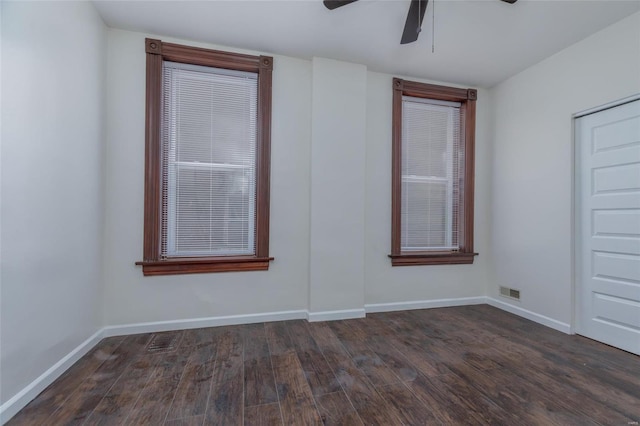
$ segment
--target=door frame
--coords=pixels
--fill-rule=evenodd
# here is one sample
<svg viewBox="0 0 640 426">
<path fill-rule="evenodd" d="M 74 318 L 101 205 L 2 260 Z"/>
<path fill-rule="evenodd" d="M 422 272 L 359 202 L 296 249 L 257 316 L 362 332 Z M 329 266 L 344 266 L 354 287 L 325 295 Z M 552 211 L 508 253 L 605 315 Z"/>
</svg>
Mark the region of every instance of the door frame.
<svg viewBox="0 0 640 426">
<path fill-rule="evenodd" d="M 572 163 L 571 167 L 572 183 L 572 199 L 571 214 L 572 230 L 571 259 L 572 265 L 571 269 L 572 301 L 572 321 L 570 325 L 570 334 L 580 334 L 580 321 L 582 294 L 580 286 L 582 264 L 580 255 L 582 246 L 581 235 L 581 202 L 580 195 L 581 173 L 580 151 L 577 128 L 577 119 L 589 115 L 597 113 L 626 104 L 640 100 L 640 93 L 582 111 L 572 114 Z"/>
</svg>

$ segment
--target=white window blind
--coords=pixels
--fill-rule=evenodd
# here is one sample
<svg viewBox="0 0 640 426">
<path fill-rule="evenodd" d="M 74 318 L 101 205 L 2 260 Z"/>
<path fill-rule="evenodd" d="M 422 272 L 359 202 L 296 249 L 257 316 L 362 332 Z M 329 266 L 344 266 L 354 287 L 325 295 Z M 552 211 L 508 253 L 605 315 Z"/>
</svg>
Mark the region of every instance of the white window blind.
<svg viewBox="0 0 640 426">
<path fill-rule="evenodd" d="M 464 161 L 462 157 L 460 129 L 460 103 L 430 100 L 405 96 L 402 103 L 402 142 L 401 219 L 401 251 L 452 250 L 459 249 L 459 236 L 458 212 L 462 210 L 459 204 L 462 180 L 461 174 Z"/>
<path fill-rule="evenodd" d="M 257 74 L 168 62 L 163 62 L 162 167 L 162 253 L 163 257 L 190 256 L 250 255 L 255 253 L 255 215 L 257 84 Z"/>
</svg>

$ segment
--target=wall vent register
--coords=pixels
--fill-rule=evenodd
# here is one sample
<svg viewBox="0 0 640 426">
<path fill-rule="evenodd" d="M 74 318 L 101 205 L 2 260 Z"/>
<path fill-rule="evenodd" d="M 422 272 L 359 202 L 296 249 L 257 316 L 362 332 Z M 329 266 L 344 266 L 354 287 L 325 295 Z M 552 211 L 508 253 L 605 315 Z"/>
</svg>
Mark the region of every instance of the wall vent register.
<svg viewBox="0 0 640 426">
<path fill-rule="evenodd" d="M 517 300 L 520 300 L 520 290 L 504 287 L 500 286 L 500 294 L 501 296 Z"/>
</svg>

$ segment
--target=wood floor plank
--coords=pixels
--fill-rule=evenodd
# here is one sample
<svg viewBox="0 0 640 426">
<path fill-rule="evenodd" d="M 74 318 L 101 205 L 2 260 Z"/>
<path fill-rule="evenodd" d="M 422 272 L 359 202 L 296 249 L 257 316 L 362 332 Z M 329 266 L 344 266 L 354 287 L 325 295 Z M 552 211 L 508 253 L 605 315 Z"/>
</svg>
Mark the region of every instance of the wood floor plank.
<svg viewBox="0 0 640 426">
<path fill-rule="evenodd" d="M 103 339 L 99 343 L 49 386 L 6 424 L 12 426 L 46 424 L 47 419 L 52 415 L 71 394 L 73 390 L 78 389 L 84 381 L 106 361 L 110 358 L 118 346 L 126 339 L 122 336 Z"/>
<path fill-rule="evenodd" d="M 376 316 L 371 319 L 371 326 L 385 331 L 387 342 L 395 347 L 400 354 L 418 371 L 427 376 L 434 376 L 451 372 L 447 367 L 447 363 L 434 357 L 428 347 L 423 347 L 422 343 L 426 338 L 418 337 L 401 328 L 393 326 L 393 322 L 386 322 L 384 317 Z"/>
<path fill-rule="evenodd" d="M 271 323 L 264 323 L 266 335 L 271 356 L 278 355 L 283 355 L 289 353 L 295 352 L 295 347 L 288 329 L 287 322 L 269 322 Z"/>
<path fill-rule="evenodd" d="M 511 319 L 509 315 L 491 311 L 493 317 L 499 317 L 502 324 L 511 324 L 513 328 L 500 328 L 473 314 L 475 310 L 470 314 L 466 312 L 460 315 L 464 324 L 465 318 L 469 316 L 483 323 L 487 329 L 493 330 L 506 336 L 512 346 L 519 346 L 519 351 L 528 351 L 526 359 L 515 363 L 513 359 L 502 359 L 501 364 L 508 369 L 518 365 L 539 371 L 551 380 L 558 381 L 558 385 L 571 388 L 564 391 L 563 395 L 576 389 L 593 401 L 586 410 L 593 410 L 592 416 L 598 416 L 603 410 L 597 410 L 600 404 L 604 404 L 623 416 L 620 420 L 630 421 L 636 414 L 638 402 L 640 395 L 640 386 L 633 383 L 640 374 L 630 375 L 622 374 L 619 370 L 613 369 L 592 354 L 588 357 L 579 356 L 577 360 L 574 351 L 558 350 L 558 346 L 552 349 L 544 343 L 545 336 L 553 336 L 558 334 L 552 329 L 544 336 L 536 336 L 518 332 L 517 324 L 523 324 L 521 319 Z M 585 362 L 594 357 L 597 367 L 593 367 Z M 570 342 L 574 336 L 565 336 Z M 637 371 L 640 371 L 640 364 Z"/>
<path fill-rule="evenodd" d="M 326 359 L 309 333 L 305 322 L 301 320 L 289 321 L 287 325 L 290 336 L 303 369 L 306 378 L 314 395 L 331 393 L 342 389 Z"/>
<path fill-rule="evenodd" d="M 129 365 L 86 420 L 86 424 L 95 425 L 105 425 L 124 424 L 139 397 L 153 373 L 156 365 L 160 359 L 157 355 L 151 355 L 141 352 L 134 358 L 133 362 Z"/>
<path fill-rule="evenodd" d="M 447 343 L 452 342 L 459 341 L 460 329 L 455 333 L 450 332 L 452 324 L 448 324 L 446 320 L 440 320 L 434 319 L 430 316 L 428 321 L 422 321 L 419 330 L 421 333 L 426 335 L 434 342 L 443 342 Z M 394 329 L 402 333 L 412 333 L 416 331 L 415 322 L 412 318 L 416 311 L 395 311 L 387 313 L 380 317 Z"/>
<path fill-rule="evenodd" d="M 145 348 L 150 336 L 146 334 L 140 335 L 128 336 L 100 366 L 77 388 L 73 392 L 45 423 L 51 424 L 81 424 L 91 413 L 138 353 Z"/>
<path fill-rule="evenodd" d="M 205 425 L 242 425 L 244 421 L 244 369 L 243 354 L 244 330 L 242 326 L 230 326 L 224 328 L 216 341 L 217 353 L 210 394 L 205 415 Z"/>
<path fill-rule="evenodd" d="M 218 327 L 209 327 L 207 328 L 201 328 L 184 330 L 184 331 L 180 347 L 184 348 L 206 344 L 213 344 L 217 338 L 218 332 Z"/>
<path fill-rule="evenodd" d="M 455 353 L 459 359 L 463 360 L 468 363 L 481 370 L 488 370 L 500 367 L 500 365 L 492 359 L 494 345 L 490 345 L 487 341 L 487 337 L 495 337 L 488 334 L 483 330 L 473 326 L 469 327 L 461 327 L 456 320 L 454 313 L 446 313 L 448 309 L 434 309 L 432 315 L 425 316 L 425 310 L 407 311 L 407 317 L 413 322 L 417 321 L 421 323 L 426 322 L 430 323 L 433 327 L 446 332 L 452 338 L 442 339 L 439 342 L 440 347 L 446 348 L 444 351 L 440 350 L 440 356 L 447 356 L 447 353 Z M 418 331 L 429 337 L 429 333 L 424 333 L 421 326 Z"/>
<path fill-rule="evenodd" d="M 270 403 L 268 404 L 260 405 L 256 406 L 256 405 L 245 408 L 245 420 L 244 424 L 247 426 L 275 426 L 282 425 L 283 423 L 281 415 L 279 403 Z"/>
<path fill-rule="evenodd" d="M 204 415 L 195 416 L 184 418 L 178 419 L 168 420 L 163 424 L 166 426 L 203 426 L 204 422 Z"/>
<path fill-rule="evenodd" d="M 431 425 L 440 424 L 440 420 L 431 412 L 428 405 L 425 404 L 410 391 L 403 382 L 377 387 L 378 392 L 397 409 L 400 414 L 401 418 L 403 424 L 412 425 Z"/>
<path fill-rule="evenodd" d="M 464 361 L 461 354 L 451 349 L 452 344 L 459 344 L 457 339 L 442 337 L 450 334 L 438 329 L 438 326 L 425 321 L 430 327 L 415 327 L 416 321 L 414 311 L 405 311 L 403 312 L 393 312 L 391 317 L 385 321 L 391 330 L 395 333 L 404 338 L 404 341 L 414 348 L 419 348 L 430 358 L 435 362 L 441 372 L 446 374 L 449 370 L 449 366 L 458 364 Z M 464 334 L 466 330 L 461 330 L 456 335 L 460 335 Z"/>
<path fill-rule="evenodd" d="M 472 330 L 459 327 L 457 320 L 457 312 L 449 308 L 436 308 L 427 310 L 424 309 L 405 311 L 404 314 L 414 318 L 421 325 L 419 329 L 430 337 L 435 338 L 448 344 L 454 344 L 452 343 L 473 345 L 483 340 Z M 428 324 L 428 327 L 423 327 Z"/>
<path fill-rule="evenodd" d="M 510 379 L 526 380 L 545 390 L 551 394 L 556 402 L 566 407 L 574 407 L 587 418 L 602 424 L 625 424 L 640 416 L 637 407 L 639 406 L 640 400 L 637 400 L 630 412 L 621 412 L 606 403 L 609 398 L 609 393 L 615 389 L 610 388 L 600 388 L 596 381 L 591 382 L 598 390 L 604 390 L 604 392 L 595 392 L 585 386 L 576 386 L 575 382 L 548 365 L 529 366 L 518 365 L 514 365 L 507 367 L 512 369 L 513 375 Z M 584 377 L 585 383 L 589 383 L 591 379 Z"/>
<path fill-rule="evenodd" d="M 436 385 L 431 382 L 423 374 L 419 373 L 413 381 L 404 382 L 410 390 L 423 404 L 428 407 L 430 413 L 440 420 L 441 424 L 452 425 L 464 425 L 473 423 L 476 421 L 466 413 L 465 409 L 458 400 L 448 395 L 443 395 L 437 391 Z"/>
<path fill-rule="evenodd" d="M 388 330 L 370 326 L 365 319 L 355 319 L 344 322 L 349 326 L 349 328 L 360 335 L 365 336 L 367 346 L 375 352 L 396 375 L 403 381 L 407 381 L 414 380 L 417 376 L 418 372 L 402 353 L 391 344 L 388 334 Z"/>
<path fill-rule="evenodd" d="M 352 425 L 364 425 L 356 411 L 344 392 L 341 389 L 340 391 L 322 395 L 315 395 L 317 407 L 321 416 L 322 421 L 325 426 Z"/>
<path fill-rule="evenodd" d="M 605 363 L 615 370 L 626 374 L 640 381 L 639 375 L 635 374 L 637 366 L 630 365 L 628 352 L 621 350 L 579 335 L 572 335 L 568 345 L 564 342 L 563 337 L 567 337 L 563 332 L 559 335 L 554 333 L 550 338 L 544 339 L 549 342 L 549 346 L 558 345 L 566 346 L 566 350 L 571 351 L 572 354 L 583 353 L 591 354 L 591 358 L 592 364 L 596 364 L 592 361 L 597 360 L 597 363 Z M 536 329 L 537 331 L 535 335 L 540 337 L 544 335 L 544 330 Z"/>
<path fill-rule="evenodd" d="M 517 424 L 520 420 L 515 413 L 507 411 L 501 408 L 482 392 L 478 392 L 470 383 L 466 382 L 454 373 L 428 378 L 430 382 L 436 385 L 436 389 L 443 395 L 449 396 L 453 395 L 459 405 L 462 409 L 470 418 L 474 418 L 479 422 L 483 424 Z"/>
<path fill-rule="evenodd" d="M 325 357 L 334 370 L 336 377 L 361 418 L 365 424 L 399 424 L 401 418 L 394 407 L 390 404 L 379 394 L 363 372 L 357 368 L 355 363 L 339 340 L 326 323 L 308 323 L 309 329 L 312 336 L 322 351 Z"/>
<path fill-rule="evenodd" d="M 526 424 L 571 425 L 580 425 L 597 424 L 580 415 L 573 407 L 564 406 L 556 400 L 548 398 L 547 393 L 539 387 L 524 380 L 513 381 L 510 373 L 500 369 L 489 371 L 480 371 L 470 366 L 463 366 L 455 371 L 456 375 L 488 397 L 497 405 L 505 411 L 515 413 Z"/>
<path fill-rule="evenodd" d="M 432 413 L 448 424 L 518 424 L 520 420 L 514 413 L 509 413 L 499 407 L 483 394 L 473 390 L 470 384 L 462 382 L 459 378 L 452 373 L 443 375 L 428 377 L 420 375 L 414 381 L 406 383 L 418 398 L 426 402 L 433 409 Z"/>
<path fill-rule="evenodd" d="M 215 342 L 206 342 L 192 347 L 182 376 L 176 390 L 171 407 L 167 416 L 167 420 L 171 420 L 192 417 L 204 414 L 207 406 L 217 351 Z"/>
<path fill-rule="evenodd" d="M 244 359 L 244 372 L 245 406 L 262 405 L 278 402 L 268 344 L 264 324 L 260 323 L 245 326 Z"/>
<path fill-rule="evenodd" d="M 587 375 L 596 377 L 605 384 L 619 389 L 636 398 L 640 397 L 640 374 L 636 374 L 626 371 L 606 362 L 606 358 L 604 359 L 591 360 L 581 364 L 574 359 L 573 353 L 568 353 L 562 358 L 578 368 Z M 557 360 L 557 355 L 553 353 L 550 349 L 545 349 L 543 353 L 546 359 L 553 361 Z"/>
<path fill-rule="evenodd" d="M 131 412 L 126 421 L 127 425 L 156 425 L 161 424 L 165 421 L 175 395 L 177 389 L 189 358 L 189 353 L 182 351 L 157 354 L 160 359 L 145 387 L 142 391 Z"/>
<path fill-rule="evenodd" d="M 401 380 L 370 347 L 366 344 L 367 338 L 361 334 L 356 334 L 346 321 L 335 321 L 328 324 L 355 362 L 357 367 L 365 373 L 371 382 L 375 386 L 399 383 Z"/>
<path fill-rule="evenodd" d="M 322 423 L 320 416 L 316 408 L 314 399 L 309 384 L 305 378 L 303 370 L 298 358 L 294 352 L 289 352 L 282 355 L 276 355 L 272 356 L 273 367 L 275 372 L 276 383 L 283 419 L 284 425 L 321 425 Z"/>
<path fill-rule="evenodd" d="M 460 328 L 466 330 L 465 333 L 472 333 L 478 337 L 478 342 L 466 345 L 450 344 L 451 350 L 462 352 L 463 358 L 481 369 L 491 369 L 492 364 L 496 368 L 505 368 L 506 365 L 536 363 L 541 362 L 544 358 L 538 350 L 538 345 L 523 345 L 514 339 L 507 330 L 495 328 L 489 323 L 474 320 L 470 320 L 461 315 L 456 315 L 457 323 Z M 466 352 L 472 352 L 476 354 L 478 358 L 468 357 L 464 357 Z M 479 360 L 482 356 L 486 360 Z M 488 362 L 485 358 L 489 358 Z"/>
</svg>

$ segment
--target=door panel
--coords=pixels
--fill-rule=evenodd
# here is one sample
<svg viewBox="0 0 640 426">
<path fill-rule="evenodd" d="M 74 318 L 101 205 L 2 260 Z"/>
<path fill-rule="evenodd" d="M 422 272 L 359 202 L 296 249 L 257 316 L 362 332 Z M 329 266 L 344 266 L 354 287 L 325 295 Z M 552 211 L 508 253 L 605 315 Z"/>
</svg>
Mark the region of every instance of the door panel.
<svg viewBox="0 0 640 426">
<path fill-rule="evenodd" d="M 577 236 L 576 259 L 578 332 L 586 336 L 640 355 L 640 100 L 623 105 L 580 118 L 576 122 L 576 202 Z"/>
<path fill-rule="evenodd" d="M 640 284 L 631 282 L 625 282 L 608 278 L 601 277 L 593 278 L 592 287 L 592 292 L 605 295 L 610 295 L 614 294 L 618 297 L 625 299 L 634 300 L 638 293 L 638 288 Z"/>
<path fill-rule="evenodd" d="M 640 209 L 630 209 L 628 210 L 600 210 L 594 211 L 593 224 L 594 236 L 616 236 L 636 238 L 640 236 Z"/>
<path fill-rule="evenodd" d="M 640 127 L 640 117 L 631 117 L 627 119 L 618 121 L 597 127 L 594 128 L 594 137 L 593 143 L 594 153 L 608 150 L 609 149 L 619 148 L 639 142 L 633 137 L 633 132 Z"/>
<path fill-rule="evenodd" d="M 631 328 L 640 329 L 640 316 L 637 315 L 638 309 L 640 309 L 640 303 L 635 301 L 598 293 L 594 293 L 594 312 L 597 318 L 612 321 L 618 324 L 625 325 Z"/>
<path fill-rule="evenodd" d="M 593 178 L 594 194 L 613 193 L 617 193 L 627 191 L 637 191 L 640 187 L 640 163 L 629 164 L 605 167 L 594 169 Z"/>
<path fill-rule="evenodd" d="M 636 255 L 630 255 L 606 252 L 593 251 L 593 263 L 592 268 L 593 274 L 593 278 L 598 278 L 600 277 L 616 279 L 620 281 L 625 280 L 636 282 L 638 281 L 638 272 L 640 269 L 640 256 Z"/>
</svg>

